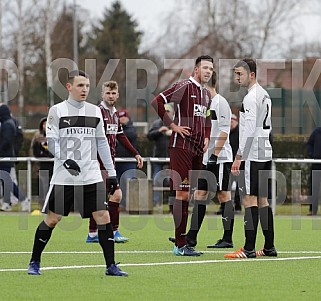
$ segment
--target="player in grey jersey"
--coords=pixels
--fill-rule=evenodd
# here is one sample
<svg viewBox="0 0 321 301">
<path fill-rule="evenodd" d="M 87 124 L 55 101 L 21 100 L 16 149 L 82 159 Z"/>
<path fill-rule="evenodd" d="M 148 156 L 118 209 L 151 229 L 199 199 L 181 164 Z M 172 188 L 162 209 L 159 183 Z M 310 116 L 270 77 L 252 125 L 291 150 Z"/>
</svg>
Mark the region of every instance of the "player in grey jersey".
<svg viewBox="0 0 321 301">
<path fill-rule="evenodd" d="M 62 217 L 68 215 L 73 205 L 76 211 L 80 212 L 82 218 L 93 217 L 98 225 L 98 232 L 99 242 L 102 248 L 106 264 L 106 275 L 121 276 L 128 276 L 126 272 L 121 271 L 115 263 L 114 256 L 114 243 L 112 227 L 106 205 L 106 188 L 109 193 L 113 194 L 117 186 L 116 173 L 103 127 L 103 122 L 100 109 L 96 106 L 86 102 L 89 91 L 89 78 L 85 72 L 76 70 L 69 73 L 66 86 L 69 92 L 68 99 L 50 108 L 46 130 L 49 150 L 54 156 L 54 171 L 43 210 L 47 212 L 45 219 L 39 225 L 35 234 L 33 249 L 28 271 L 29 275 L 40 275 L 40 262 L 42 253 L 51 236 L 53 230 Z M 107 185 L 103 182 L 97 157 L 98 152 L 105 168 L 108 172 Z"/>
<path fill-rule="evenodd" d="M 235 78 L 239 85 L 248 89 L 248 94 L 244 97 L 240 114 L 240 119 L 239 148 L 232 166 L 232 174 L 239 175 L 242 170 L 241 183 L 239 180 L 240 189 L 243 193 L 243 204 L 245 208 L 244 222 L 245 238 L 245 242 L 244 246 L 235 252 L 225 255 L 224 258 L 254 258 L 257 256 L 277 256 L 277 252 L 274 246 L 274 237 L 273 214 L 268 202 L 268 179 L 270 174 L 272 155 L 272 148 L 269 140 L 269 136 L 271 131 L 271 100 L 269 94 L 258 83 L 256 79 L 256 63 L 253 59 L 245 58 L 237 63 L 234 67 Z M 263 248 L 255 253 L 255 247 L 258 223 L 260 221 L 265 239 L 265 243 Z"/>
</svg>

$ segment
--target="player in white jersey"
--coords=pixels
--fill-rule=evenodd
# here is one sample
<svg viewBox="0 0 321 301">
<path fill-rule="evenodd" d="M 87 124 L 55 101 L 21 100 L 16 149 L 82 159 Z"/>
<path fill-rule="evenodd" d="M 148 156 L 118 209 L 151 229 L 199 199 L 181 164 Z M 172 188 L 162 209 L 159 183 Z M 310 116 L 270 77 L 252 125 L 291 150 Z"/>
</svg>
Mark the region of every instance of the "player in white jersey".
<svg viewBox="0 0 321 301">
<path fill-rule="evenodd" d="M 257 83 L 256 76 L 256 63 L 253 59 L 245 58 L 237 63 L 234 67 L 235 78 L 239 85 L 248 89 L 248 94 L 244 97 L 240 114 L 240 127 L 239 148 L 232 166 L 232 174 L 239 175 L 241 179 L 239 183 L 241 192 L 243 189 L 243 204 L 245 208 L 244 222 L 245 236 L 245 243 L 243 247 L 237 251 L 230 254 L 226 254 L 224 258 L 253 258 L 257 256 L 278 256 L 274 244 L 273 214 L 268 202 L 268 179 L 270 175 L 272 155 L 272 148 L 269 140 L 269 136 L 271 131 L 271 100 L 269 94 Z M 258 223 L 260 221 L 265 239 L 264 247 L 259 251 L 255 252 L 255 247 Z"/>
<path fill-rule="evenodd" d="M 234 221 L 234 212 L 233 203 L 231 199 L 230 178 L 231 165 L 233 161 L 233 155 L 231 146 L 229 142 L 230 125 L 232 112 L 226 99 L 221 95 L 216 92 L 216 73 L 213 72 L 211 85 L 208 88 L 211 93 L 212 98 L 210 107 L 211 123 L 211 129 L 210 140 L 208 149 L 203 156 L 203 169 L 213 173 L 216 179 L 217 186 L 211 189 L 206 180 L 201 178 L 198 181 L 198 188 L 194 195 L 194 206 L 191 221 L 190 229 L 187 234 L 186 239 L 191 246 L 195 246 L 197 242 L 197 236 L 204 218 L 206 209 L 206 201 L 212 198 L 215 192 L 223 208 L 222 217 L 222 222 L 224 230 L 223 237 L 213 244 L 208 246 L 208 248 L 233 248 L 232 236 Z"/>
<path fill-rule="evenodd" d="M 69 92 L 68 99 L 50 108 L 46 130 L 49 150 L 54 156 L 54 171 L 43 210 L 47 212 L 45 219 L 39 225 L 35 234 L 33 249 L 28 271 L 29 275 L 40 275 L 40 262 L 42 253 L 51 236 L 53 230 L 62 217 L 68 215 L 72 207 L 81 214 L 83 218 L 93 217 L 98 225 L 98 232 L 99 242 L 102 248 L 106 264 L 106 275 L 121 276 L 128 276 L 126 272 L 121 271 L 115 263 L 114 256 L 114 245 L 113 232 L 109 214 L 107 210 L 106 189 L 112 195 L 117 186 L 116 172 L 114 168 L 109 146 L 104 132 L 102 116 L 99 107 L 86 102 L 89 91 L 89 78 L 85 72 L 77 70 L 69 72 L 66 86 Z M 98 153 L 108 173 L 107 183 L 103 182 L 96 153 Z"/>
</svg>

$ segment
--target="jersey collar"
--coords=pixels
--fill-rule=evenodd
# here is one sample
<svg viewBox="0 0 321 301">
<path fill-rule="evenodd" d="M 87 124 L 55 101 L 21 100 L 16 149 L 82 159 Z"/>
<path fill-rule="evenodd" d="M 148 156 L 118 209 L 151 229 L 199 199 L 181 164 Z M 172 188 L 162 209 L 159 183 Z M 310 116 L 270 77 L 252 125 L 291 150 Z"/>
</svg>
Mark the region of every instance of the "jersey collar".
<svg viewBox="0 0 321 301">
<path fill-rule="evenodd" d="M 204 86 L 203 86 L 198 82 L 191 76 L 189 78 L 190 82 L 191 81 L 197 86 L 201 89 L 204 89 L 206 87 Z"/>
<path fill-rule="evenodd" d="M 249 93 L 252 89 L 253 90 L 256 89 L 259 85 L 256 81 L 248 90 Z"/>
<path fill-rule="evenodd" d="M 79 109 L 83 107 L 85 105 L 85 101 L 81 101 L 81 102 L 75 100 L 70 97 L 66 100 L 66 101 L 72 105 L 73 106 Z"/>
<path fill-rule="evenodd" d="M 101 105 L 104 109 L 109 110 L 111 114 L 113 114 L 117 111 L 115 107 L 114 106 L 111 108 L 107 107 L 106 103 L 103 101 L 101 101 Z"/>
</svg>

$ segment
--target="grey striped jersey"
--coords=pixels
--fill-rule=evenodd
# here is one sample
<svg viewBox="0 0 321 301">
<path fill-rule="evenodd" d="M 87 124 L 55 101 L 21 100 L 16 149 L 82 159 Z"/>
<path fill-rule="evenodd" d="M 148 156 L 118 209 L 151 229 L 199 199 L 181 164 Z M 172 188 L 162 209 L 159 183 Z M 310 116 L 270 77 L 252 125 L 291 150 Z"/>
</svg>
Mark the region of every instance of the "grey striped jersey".
<svg viewBox="0 0 321 301">
<path fill-rule="evenodd" d="M 218 158 L 218 163 L 233 162 L 233 155 L 231 146 L 229 141 L 229 137 L 231 120 L 231 110 L 229 105 L 226 99 L 218 94 L 212 98 L 210 109 L 211 119 L 211 131 L 209 145 L 208 149 L 203 157 L 203 164 L 206 165 L 209 158 L 214 152 L 215 146 L 219 138 L 220 132 L 224 132 L 228 134 L 227 139 L 222 150 L 220 152 Z"/>
<path fill-rule="evenodd" d="M 87 102 L 78 102 L 72 99 L 68 99 L 51 107 L 48 114 L 46 131 L 49 149 L 55 158 L 54 163 L 54 169 L 51 184 L 66 185 L 86 185 L 103 181 L 97 157 L 98 152 L 110 177 L 116 175 L 110 152 L 110 149 L 104 132 L 102 116 L 100 109 L 96 106 Z M 71 176 L 62 164 L 68 159 L 71 159 L 77 162 L 82 172 L 77 176 Z"/>
<path fill-rule="evenodd" d="M 271 105 L 272 107 L 271 99 L 266 90 L 261 87 L 257 82 L 249 89 L 248 94 L 244 97 L 240 113 L 239 124 L 239 147 L 238 154 L 242 155 L 242 160 L 259 161 L 259 162 L 270 161 L 272 158 L 272 147 L 269 138 L 272 127 L 271 118 Z"/>
</svg>

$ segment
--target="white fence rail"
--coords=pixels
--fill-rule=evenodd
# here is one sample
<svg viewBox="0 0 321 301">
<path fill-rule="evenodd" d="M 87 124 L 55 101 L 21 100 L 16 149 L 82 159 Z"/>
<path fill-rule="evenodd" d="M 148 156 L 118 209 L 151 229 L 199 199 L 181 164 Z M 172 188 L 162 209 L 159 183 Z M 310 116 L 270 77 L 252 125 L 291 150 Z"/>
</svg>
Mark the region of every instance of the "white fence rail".
<svg viewBox="0 0 321 301">
<path fill-rule="evenodd" d="M 315 160 L 317 159 L 305 159 L 283 158 L 276 158 L 278 159 L 273 159 L 272 164 L 272 204 L 271 204 L 273 212 L 275 213 L 276 207 L 276 180 L 275 182 L 276 176 L 276 164 L 302 163 L 304 164 L 319 163 L 321 164 L 321 159 Z M 26 178 L 27 196 L 30 200 L 32 197 L 32 163 L 34 162 L 53 161 L 53 159 L 28 157 L 6 158 L 0 158 L 0 162 L 27 162 L 27 176 Z M 165 163 L 169 163 L 169 158 L 162 158 L 146 157 L 142 159 L 147 166 L 147 170 L 146 174 L 148 180 L 152 179 L 152 163 L 154 162 Z M 135 158 L 116 158 L 116 162 L 136 162 Z"/>
</svg>

